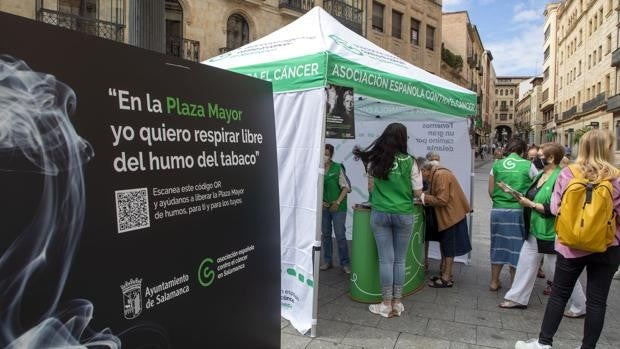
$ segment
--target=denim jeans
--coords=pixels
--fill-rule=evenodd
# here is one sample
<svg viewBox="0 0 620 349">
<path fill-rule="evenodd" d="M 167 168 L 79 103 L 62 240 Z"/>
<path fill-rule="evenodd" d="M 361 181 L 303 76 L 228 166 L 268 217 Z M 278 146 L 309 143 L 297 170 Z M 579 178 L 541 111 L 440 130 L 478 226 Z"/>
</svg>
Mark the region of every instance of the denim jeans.
<svg viewBox="0 0 620 349">
<path fill-rule="evenodd" d="M 380 278 L 383 300 L 387 301 L 393 298 L 401 298 L 403 285 L 405 280 L 405 263 L 407 248 L 412 234 L 413 220 L 413 214 L 392 214 L 373 210 L 371 213 L 371 224 L 376 242 L 378 253 Z"/>
<path fill-rule="evenodd" d="M 324 262 L 332 264 L 332 254 L 333 250 L 332 243 L 332 223 L 333 225 L 333 229 L 336 239 L 340 261 L 340 266 L 349 266 L 350 263 L 348 253 L 348 247 L 345 234 L 346 228 L 345 229 L 346 211 L 331 212 L 325 207 L 322 212 L 322 249 L 324 252 Z"/>
<path fill-rule="evenodd" d="M 620 247 L 616 246 L 608 248 L 606 252 L 600 253 L 595 253 L 579 258 L 565 258 L 558 252 L 551 295 L 546 308 L 539 336 L 539 343 L 543 344 L 552 345 L 553 338 L 560 324 L 567 301 L 580 274 L 586 267 L 587 274 L 586 297 L 586 315 L 584 325 L 584 330 L 581 349 L 588 349 L 595 348 L 603 327 L 606 309 L 606 304 L 613 276 L 620 263 Z"/>
</svg>

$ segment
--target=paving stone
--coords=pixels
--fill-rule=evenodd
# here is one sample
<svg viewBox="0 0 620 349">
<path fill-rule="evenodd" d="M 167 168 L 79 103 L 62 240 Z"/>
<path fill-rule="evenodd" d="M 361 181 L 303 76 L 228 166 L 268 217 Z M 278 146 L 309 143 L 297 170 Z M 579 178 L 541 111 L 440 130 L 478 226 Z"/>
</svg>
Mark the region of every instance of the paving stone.
<svg viewBox="0 0 620 349">
<path fill-rule="evenodd" d="M 380 329 L 366 326 L 354 325 L 344 339 L 342 344 L 361 347 L 369 349 L 393 349 L 399 336 L 399 332 Z"/>
<path fill-rule="evenodd" d="M 355 347 L 339 343 L 335 343 L 315 338 L 306 346 L 306 349 L 360 349 L 363 347 Z"/>
<path fill-rule="evenodd" d="M 441 320 L 454 321 L 455 315 L 455 307 L 447 305 L 439 305 L 434 303 L 420 302 L 411 302 L 403 301 L 403 304 L 405 304 L 407 311 L 414 315 L 421 317 L 432 319 L 437 319 Z"/>
<path fill-rule="evenodd" d="M 514 348 L 514 345 L 517 340 L 522 340 L 527 339 L 527 333 L 509 330 L 486 327 L 482 326 L 477 326 L 477 344 L 490 347 L 503 348 Z"/>
<path fill-rule="evenodd" d="M 490 347 L 475 345 L 458 342 L 451 342 L 450 345 L 450 349 L 488 349 L 493 347 Z"/>
<path fill-rule="evenodd" d="M 451 292 L 447 290 L 443 289 L 439 289 L 435 303 L 444 306 L 454 306 L 464 308 L 476 309 L 477 305 L 477 296 L 475 295 Z M 445 290 L 445 293 L 440 291 Z"/>
<path fill-rule="evenodd" d="M 425 333 L 429 320 L 428 318 L 420 317 L 411 312 L 406 309 L 401 315 L 400 317 L 385 318 L 381 318 L 377 327 L 381 329 L 391 330 L 413 334 L 422 335 Z"/>
<path fill-rule="evenodd" d="M 522 314 L 510 313 L 503 313 L 500 314 L 502 326 L 504 329 L 524 332 L 533 333 L 537 333 L 540 329 L 542 321 L 542 314 L 540 319 L 534 319 L 530 317 L 526 317 Z"/>
<path fill-rule="evenodd" d="M 334 300 L 342 296 L 342 295 L 346 292 L 342 290 L 328 285 L 321 285 L 319 288 L 319 295 L 318 302 L 319 306 L 329 303 Z"/>
<path fill-rule="evenodd" d="M 399 337 L 394 348 L 395 349 L 448 349 L 450 348 L 450 342 L 445 340 L 425 337 L 403 333 Z"/>
<path fill-rule="evenodd" d="M 322 340 L 331 342 L 336 343 L 341 343 L 344 338 L 348 333 L 353 325 L 348 323 L 330 320 L 320 320 L 317 325 L 317 337 Z"/>
<path fill-rule="evenodd" d="M 335 305 L 329 307 L 333 309 L 333 316 L 330 320 L 340 321 L 348 323 L 367 326 L 376 327 L 379 321 L 382 317 L 380 315 L 374 314 L 369 311 L 367 307 L 363 308 L 353 307 L 349 306 Z"/>
<path fill-rule="evenodd" d="M 300 348 L 304 348 L 311 342 L 311 338 L 299 335 L 295 335 L 287 333 L 281 333 L 281 347 L 284 348 L 295 349 Z"/>
<path fill-rule="evenodd" d="M 460 323 L 433 319 L 429 321 L 427 330 L 425 334 L 426 336 L 431 337 L 463 342 L 465 343 L 476 344 L 476 326 Z"/>
<path fill-rule="evenodd" d="M 490 327 L 502 328 L 501 318 L 499 313 L 495 312 L 467 309 L 457 307 L 455 313 L 455 321 L 469 324 L 474 325 L 480 325 Z"/>
</svg>

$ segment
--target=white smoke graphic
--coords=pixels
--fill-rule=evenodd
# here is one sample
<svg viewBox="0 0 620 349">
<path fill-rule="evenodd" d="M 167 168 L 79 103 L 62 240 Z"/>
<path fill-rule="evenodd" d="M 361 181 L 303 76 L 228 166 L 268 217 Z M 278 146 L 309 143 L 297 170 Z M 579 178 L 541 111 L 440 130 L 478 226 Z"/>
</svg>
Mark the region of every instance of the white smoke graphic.
<svg viewBox="0 0 620 349">
<path fill-rule="evenodd" d="M 51 75 L 32 71 L 23 61 L 4 55 L 0 55 L 0 154 L 22 159 L 22 161 L 0 161 L 0 171 L 23 172 L 33 172 L 41 174 L 42 190 L 38 207 L 33 207 L 33 219 L 21 232 L 11 232 L 17 237 L 0 257 L 0 347 L 12 348 L 121 348 L 121 340 L 107 329 L 100 332 L 89 330 L 88 325 L 93 316 L 93 304 L 87 300 L 78 299 L 59 306 L 59 302 L 83 227 L 85 211 L 85 185 L 83 167 L 94 155 L 91 146 L 77 134 L 69 119 L 76 106 L 76 97 L 72 89 Z M 36 316 L 31 320 L 32 314 L 24 317 L 23 304 L 28 304 L 29 312 L 35 309 Z"/>
</svg>

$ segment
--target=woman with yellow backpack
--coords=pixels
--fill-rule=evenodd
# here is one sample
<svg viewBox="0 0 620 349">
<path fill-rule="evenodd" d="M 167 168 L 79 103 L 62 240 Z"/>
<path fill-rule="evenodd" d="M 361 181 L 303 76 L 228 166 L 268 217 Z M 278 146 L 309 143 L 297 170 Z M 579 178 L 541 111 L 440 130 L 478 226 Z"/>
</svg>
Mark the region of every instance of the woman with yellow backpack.
<svg viewBox="0 0 620 349">
<path fill-rule="evenodd" d="M 555 247 L 557 258 L 551 296 L 547 305 L 538 339 L 533 339 L 527 342 L 517 341 L 515 349 L 529 349 L 552 348 L 553 338 L 562 320 L 564 309 L 579 276 L 585 267 L 587 274 L 587 282 L 586 291 L 587 305 L 581 349 L 595 348 L 603 328 L 607 299 L 613 276 L 620 264 L 620 224 L 616 218 L 620 210 L 620 171 L 613 165 L 614 147 L 614 136 L 609 131 L 594 129 L 584 134 L 581 139 L 578 156 L 574 166 L 565 167 L 558 176 L 551 200 L 551 212 L 557 216 L 555 225 L 557 236 Z M 597 228 L 607 226 L 611 233 Z M 610 211 L 600 208 L 608 206 Z M 605 224 L 599 225 L 602 220 Z"/>
</svg>

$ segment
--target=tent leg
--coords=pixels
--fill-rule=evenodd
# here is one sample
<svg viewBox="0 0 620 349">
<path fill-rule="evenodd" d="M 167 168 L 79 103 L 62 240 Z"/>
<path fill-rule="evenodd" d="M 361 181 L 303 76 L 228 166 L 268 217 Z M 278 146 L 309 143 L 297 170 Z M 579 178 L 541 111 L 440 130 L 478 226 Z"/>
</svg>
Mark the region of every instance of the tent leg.
<svg viewBox="0 0 620 349">
<path fill-rule="evenodd" d="M 312 324 L 310 333 L 310 337 L 315 338 L 317 335 L 317 328 L 318 306 L 318 301 L 319 291 L 318 287 L 319 279 L 319 273 L 320 269 L 319 268 L 321 256 L 321 248 L 316 248 L 315 246 L 313 253 L 313 262 L 314 276 L 315 274 L 314 280 L 313 295 L 312 318 Z"/>
<path fill-rule="evenodd" d="M 472 149 L 471 156 L 471 161 L 470 184 L 470 206 L 473 211 L 474 197 L 474 187 L 475 165 L 475 149 Z M 470 242 L 471 244 L 474 214 L 473 212 L 468 215 L 470 216 L 468 229 Z M 468 265 L 471 261 L 471 251 L 468 255 Z"/>
</svg>

